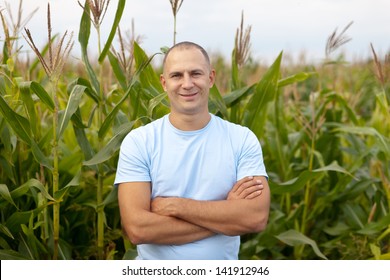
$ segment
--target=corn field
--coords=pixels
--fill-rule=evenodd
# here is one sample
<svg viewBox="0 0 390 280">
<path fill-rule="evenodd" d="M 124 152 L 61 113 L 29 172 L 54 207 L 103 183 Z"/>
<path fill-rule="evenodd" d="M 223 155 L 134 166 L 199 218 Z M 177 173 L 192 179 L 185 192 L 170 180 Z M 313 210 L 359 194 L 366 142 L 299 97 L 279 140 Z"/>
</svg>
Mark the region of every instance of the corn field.
<svg viewBox="0 0 390 280">
<path fill-rule="evenodd" d="M 41 49 L 34 44 L 34 35 L 18 20 L 15 24 L 7 21 L 7 9 L 0 9 L 3 33 L 0 37 L 2 46 L 0 80 L 0 259 L 134 259 L 136 247 L 122 236 L 116 189 L 113 185 L 121 141 L 129 131 L 169 113 L 169 103 L 159 81 L 160 68 L 151 62 L 164 53 L 146 54 L 136 36 L 126 37 L 119 27 L 126 0 L 119 0 L 114 19 L 105 18 L 105 24 L 113 24 L 105 42 L 101 40 L 100 28 L 109 1 L 87 1 L 78 7 L 84 10 L 80 23 L 79 34 L 53 34 L 49 5 L 47 23 L 48 43 Z M 242 236 L 239 259 L 390 259 L 390 56 L 379 57 L 372 46 L 372 59 L 347 63 L 341 55 L 335 56 L 337 48 L 348 41 L 346 34 L 348 26 L 340 34 L 334 33 L 329 36 L 323 62 L 319 64 L 291 64 L 284 66 L 284 52 L 280 53 L 269 67 L 249 59 L 250 28 L 244 28 L 243 20 L 237 30 L 230 63 L 218 57 L 212 57 L 217 74 L 217 84 L 210 91 L 209 111 L 230 121 L 249 127 L 260 140 L 269 177 L 272 199 L 269 223 L 264 232 Z M 68 58 L 75 43 L 81 47 L 81 61 L 75 62 Z M 170 1 L 176 26 L 176 16 L 183 1 Z M 92 31 L 99 37 L 98 46 L 88 45 Z M 21 41 L 30 54 L 30 59 L 22 59 Z M 96 59 L 88 53 L 89 47 L 99 50 Z M 114 48 L 114 42 L 119 42 L 119 47 Z"/>
</svg>

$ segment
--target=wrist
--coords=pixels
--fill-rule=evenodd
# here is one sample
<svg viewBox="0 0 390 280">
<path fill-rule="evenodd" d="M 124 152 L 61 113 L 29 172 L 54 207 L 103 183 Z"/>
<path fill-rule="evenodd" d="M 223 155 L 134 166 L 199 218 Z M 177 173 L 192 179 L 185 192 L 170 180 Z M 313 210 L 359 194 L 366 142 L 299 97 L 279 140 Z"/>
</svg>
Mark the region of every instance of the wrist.
<svg viewBox="0 0 390 280">
<path fill-rule="evenodd" d="M 172 213 L 171 211 L 172 216 L 173 216 L 177 218 L 183 218 L 183 213 L 187 212 L 186 211 L 185 208 L 188 203 L 189 203 L 190 199 L 178 197 L 174 197 L 173 199 L 172 197 L 172 209 L 171 207 Z"/>
</svg>

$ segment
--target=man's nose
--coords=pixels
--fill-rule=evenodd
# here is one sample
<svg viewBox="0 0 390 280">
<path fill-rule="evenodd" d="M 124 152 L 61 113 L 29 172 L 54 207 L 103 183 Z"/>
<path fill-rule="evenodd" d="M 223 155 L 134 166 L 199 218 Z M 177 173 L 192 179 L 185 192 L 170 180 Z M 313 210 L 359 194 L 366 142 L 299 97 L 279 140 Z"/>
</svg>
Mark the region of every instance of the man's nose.
<svg viewBox="0 0 390 280">
<path fill-rule="evenodd" d="M 189 88 L 193 86 L 193 82 L 191 76 L 187 73 L 185 74 L 184 74 L 183 78 L 183 82 L 182 87 L 185 88 Z"/>
</svg>

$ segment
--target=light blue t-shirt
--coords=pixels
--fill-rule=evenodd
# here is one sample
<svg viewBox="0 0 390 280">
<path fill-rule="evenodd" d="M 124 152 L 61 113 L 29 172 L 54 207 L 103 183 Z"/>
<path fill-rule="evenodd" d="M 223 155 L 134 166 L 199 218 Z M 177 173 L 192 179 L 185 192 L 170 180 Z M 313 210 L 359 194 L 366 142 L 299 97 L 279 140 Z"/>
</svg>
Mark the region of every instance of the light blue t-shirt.
<svg viewBox="0 0 390 280">
<path fill-rule="evenodd" d="M 152 190 L 152 198 L 159 196 L 184 197 L 199 200 L 224 200 L 235 183 L 246 176 L 267 176 L 263 161 L 262 150 L 259 142 L 255 135 L 247 128 L 224 120 L 212 114 L 211 119 L 204 129 L 193 131 L 182 131 L 175 128 L 169 121 L 169 114 L 159 119 L 142 127 L 132 130 L 122 142 L 116 175 L 115 184 L 127 182 L 146 181 L 151 182 Z M 143 244 L 137 246 L 138 259 L 219 259 L 237 259 L 240 242 L 240 236 L 228 236 L 219 234 L 208 238 L 182 245 L 165 245 Z"/>
</svg>

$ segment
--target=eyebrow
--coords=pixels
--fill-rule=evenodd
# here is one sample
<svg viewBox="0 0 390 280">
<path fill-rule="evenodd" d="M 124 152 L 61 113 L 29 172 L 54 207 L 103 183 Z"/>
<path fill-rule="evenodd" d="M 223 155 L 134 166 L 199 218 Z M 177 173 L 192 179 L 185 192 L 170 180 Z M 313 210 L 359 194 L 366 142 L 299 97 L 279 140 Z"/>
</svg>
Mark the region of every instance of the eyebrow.
<svg viewBox="0 0 390 280">
<path fill-rule="evenodd" d="M 173 71 L 169 73 L 168 72 L 168 76 L 178 75 L 182 75 L 184 73 L 182 72 L 187 72 L 185 71 Z M 205 73 L 205 71 L 199 68 L 198 70 L 198 68 L 196 69 L 195 69 L 188 71 L 192 74 L 198 72 Z"/>
</svg>

